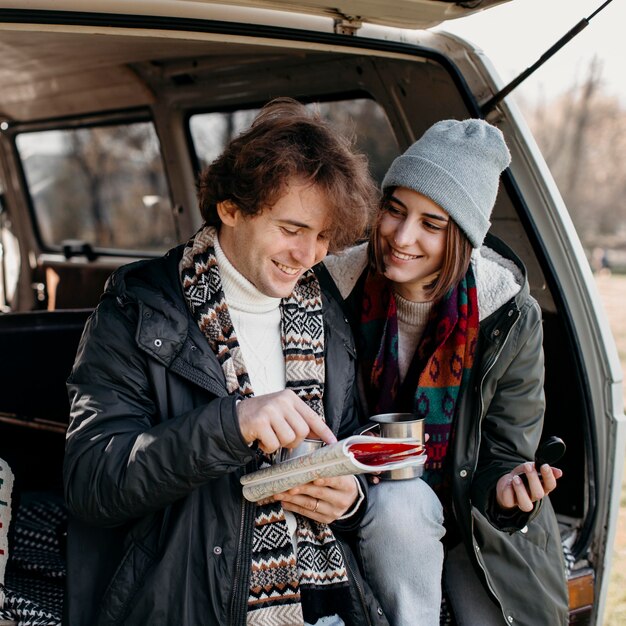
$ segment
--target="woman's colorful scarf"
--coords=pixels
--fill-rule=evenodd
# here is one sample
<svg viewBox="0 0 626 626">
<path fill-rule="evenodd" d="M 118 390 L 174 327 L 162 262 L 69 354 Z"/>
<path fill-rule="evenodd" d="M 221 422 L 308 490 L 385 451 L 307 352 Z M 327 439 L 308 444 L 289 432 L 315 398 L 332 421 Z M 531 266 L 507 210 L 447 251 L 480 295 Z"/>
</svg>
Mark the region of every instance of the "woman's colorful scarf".
<svg viewBox="0 0 626 626">
<path fill-rule="evenodd" d="M 396 303 L 391 284 L 384 276 L 368 274 L 364 282 L 360 327 L 361 356 L 368 407 L 371 414 L 394 412 L 410 412 L 426 419 L 426 432 L 430 436 L 425 446 L 428 456 L 424 478 L 438 491 L 443 481 L 443 466 L 451 436 L 455 412 L 460 392 L 468 380 L 474 361 L 479 325 L 476 286 L 471 266 L 462 281 L 448 292 L 432 311 L 421 341 L 417 348 L 404 380 L 400 380 L 398 360 L 398 325 Z"/>
<path fill-rule="evenodd" d="M 252 625 L 301 626 L 304 621 L 315 623 L 321 616 L 341 613 L 342 597 L 346 597 L 347 572 L 341 549 L 329 526 L 297 515 L 297 560 L 281 503 L 257 506 L 252 545 L 250 585 L 247 624 Z M 228 393 L 251 397 L 253 391 L 225 299 L 214 248 L 216 229 L 205 226 L 186 245 L 179 267 L 186 300 L 192 314 L 217 357 L 224 372 Z M 286 386 L 291 389 L 322 417 L 325 373 L 324 354 L 324 334 L 321 293 L 319 283 L 314 273 L 310 270 L 302 276 L 290 297 L 281 301 L 282 339 L 286 371 Z"/>
</svg>

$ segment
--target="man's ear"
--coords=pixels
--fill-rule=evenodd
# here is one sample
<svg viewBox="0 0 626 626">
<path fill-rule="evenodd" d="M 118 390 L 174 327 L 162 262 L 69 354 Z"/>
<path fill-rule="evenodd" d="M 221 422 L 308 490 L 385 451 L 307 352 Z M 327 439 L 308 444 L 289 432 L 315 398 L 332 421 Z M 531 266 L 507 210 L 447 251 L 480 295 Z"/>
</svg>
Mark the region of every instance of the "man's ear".
<svg viewBox="0 0 626 626">
<path fill-rule="evenodd" d="M 239 209 L 231 200 L 223 200 L 225 201 L 218 202 L 216 206 L 218 214 L 223 224 L 234 227 L 236 223 Z"/>
</svg>

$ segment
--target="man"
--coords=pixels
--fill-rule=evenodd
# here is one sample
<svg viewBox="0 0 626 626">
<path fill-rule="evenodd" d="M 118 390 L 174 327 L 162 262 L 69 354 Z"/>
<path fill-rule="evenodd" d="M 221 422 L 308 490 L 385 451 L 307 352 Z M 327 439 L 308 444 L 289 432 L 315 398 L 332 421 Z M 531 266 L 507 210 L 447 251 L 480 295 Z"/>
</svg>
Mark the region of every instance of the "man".
<svg viewBox="0 0 626 626">
<path fill-rule="evenodd" d="M 387 624 L 357 569 L 341 535 L 357 528 L 366 506 L 366 486 L 351 476 L 316 481 L 275 502 L 257 506 L 242 500 L 239 476 L 268 462 L 278 447 L 296 447 L 308 435 L 332 442 L 351 433 L 357 424 L 353 406 L 354 352 L 349 328 L 337 304 L 327 298 L 311 268 L 328 253 L 349 245 L 364 232 L 376 193 L 364 160 L 333 129 L 295 101 L 280 99 L 265 106 L 249 130 L 233 141 L 199 179 L 199 202 L 205 225 L 189 242 L 159 259 L 124 266 L 111 277 L 100 305 L 87 324 L 68 385 L 72 407 L 65 462 L 65 493 L 73 520 L 68 537 L 68 589 L 65 620 L 69 624 L 179 624 L 188 626 L 233 624 Z"/>
</svg>

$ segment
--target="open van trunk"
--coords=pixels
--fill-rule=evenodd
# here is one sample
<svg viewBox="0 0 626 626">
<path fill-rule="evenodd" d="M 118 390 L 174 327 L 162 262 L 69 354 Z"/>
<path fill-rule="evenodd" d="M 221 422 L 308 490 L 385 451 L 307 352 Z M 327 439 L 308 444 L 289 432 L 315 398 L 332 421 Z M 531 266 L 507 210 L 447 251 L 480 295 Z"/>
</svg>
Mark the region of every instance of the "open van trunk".
<svg viewBox="0 0 626 626">
<path fill-rule="evenodd" d="M 354 130 L 379 180 L 393 158 L 438 119 L 480 117 L 480 104 L 497 90 L 497 78 L 483 56 L 458 39 L 446 35 L 361 24 L 364 16 L 303 17 L 294 13 L 170 1 L 132 15 L 132 3 L 91 2 L 89 12 L 79 12 L 82 3 L 39 2 L 40 10 L 21 10 L 18 3 L 0 2 L 0 306 L 0 457 L 10 464 L 16 478 L 9 555 L 19 544 L 18 503 L 31 507 L 38 499 L 58 506 L 65 429 L 69 410 L 64 386 L 86 317 L 96 304 L 109 272 L 124 262 L 160 253 L 186 239 L 201 225 L 194 192 L 194 176 L 252 117 L 254 111 L 273 96 L 290 96 L 315 104 L 341 127 Z M 595 295 L 591 273 L 563 203 L 519 111 L 505 101 L 488 119 L 503 131 L 512 154 L 512 164 L 504 176 L 490 230 L 512 247 L 528 268 L 531 290 L 541 306 L 544 320 L 547 406 L 544 434 L 561 436 L 569 447 L 561 464 L 565 475 L 551 498 L 558 515 L 571 577 L 572 623 L 600 624 L 618 504 L 624 434 L 618 359 Z M 42 579 L 59 581 L 57 565 L 45 574 L 22 559 L 8 562 L 6 588 L 15 595 L 35 594 L 27 599 L 60 618 L 60 604 L 36 593 Z M 427 26 L 462 12 L 463 3 L 417 0 L 403 3 L 405 11 L 424 7 L 426 17 L 405 24 Z M 60 556 L 63 546 L 63 520 L 60 516 L 50 538 Z M 389 12 L 391 24 L 403 23 L 402 13 Z M 288 3 L 235 3 L 286 8 Z M 308 10 L 319 3 L 309 2 L 296 5 Z"/>
</svg>

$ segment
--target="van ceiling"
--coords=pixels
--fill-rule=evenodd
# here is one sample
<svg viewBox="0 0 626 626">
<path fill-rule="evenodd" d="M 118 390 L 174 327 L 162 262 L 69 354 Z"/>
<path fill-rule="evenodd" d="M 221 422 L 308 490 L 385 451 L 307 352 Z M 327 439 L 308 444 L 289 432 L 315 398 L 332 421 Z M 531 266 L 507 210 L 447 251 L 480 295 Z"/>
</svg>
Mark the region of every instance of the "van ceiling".
<svg viewBox="0 0 626 626">
<path fill-rule="evenodd" d="M 208 58 L 214 55 L 210 62 L 213 68 L 226 67 L 233 68 L 252 59 L 259 62 L 270 56 L 276 56 L 276 49 L 209 42 L 183 41 L 170 38 L 148 38 L 95 34 L 47 32 L 25 32 L 0 30 L 0 118 L 24 122 L 70 115 L 150 105 L 155 100 L 152 91 L 134 68 L 140 64 L 156 67 L 172 64 L 191 67 L 195 63 L 194 59 L 203 58 L 202 64 L 208 66 Z M 161 58 L 165 50 L 167 59 Z"/>
<path fill-rule="evenodd" d="M 186 41 L 109 35 L 36 32 L 0 31 L 0 118 L 25 122 L 62 116 L 150 105 L 154 100 L 153 93 L 135 68 L 140 66 L 156 68 L 172 65 L 174 75 L 177 67 L 193 67 L 201 57 L 203 67 L 232 68 L 276 56 L 276 49 L 209 42 Z M 167 52 L 166 60 L 155 56 L 155 51 Z"/>
</svg>

